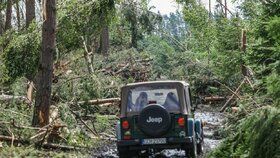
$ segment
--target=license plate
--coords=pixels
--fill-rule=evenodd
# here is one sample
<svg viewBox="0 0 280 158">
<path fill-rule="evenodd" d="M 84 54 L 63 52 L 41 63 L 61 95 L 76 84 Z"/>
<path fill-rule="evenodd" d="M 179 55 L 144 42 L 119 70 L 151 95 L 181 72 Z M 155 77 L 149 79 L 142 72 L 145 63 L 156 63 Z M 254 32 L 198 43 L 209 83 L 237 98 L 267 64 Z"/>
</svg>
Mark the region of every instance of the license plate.
<svg viewBox="0 0 280 158">
<path fill-rule="evenodd" d="M 158 144 L 166 144 L 166 138 L 157 138 L 155 139 L 143 139 L 142 143 L 143 145 Z"/>
</svg>

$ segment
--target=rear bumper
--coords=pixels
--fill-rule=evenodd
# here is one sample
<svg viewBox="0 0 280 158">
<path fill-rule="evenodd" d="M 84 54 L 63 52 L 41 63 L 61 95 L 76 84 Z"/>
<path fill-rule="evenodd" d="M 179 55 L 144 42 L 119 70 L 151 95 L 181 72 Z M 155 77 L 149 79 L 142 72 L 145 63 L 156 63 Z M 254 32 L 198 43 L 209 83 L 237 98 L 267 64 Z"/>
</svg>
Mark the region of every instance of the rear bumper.
<svg viewBox="0 0 280 158">
<path fill-rule="evenodd" d="M 154 148 L 152 149 L 170 149 L 181 148 L 182 146 L 186 146 L 186 145 L 191 143 L 193 142 L 193 138 L 191 137 L 186 137 L 184 138 L 167 138 L 167 143 L 165 144 L 159 144 L 147 145 L 143 145 L 141 144 L 142 140 L 138 139 L 132 140 L 118 140 L 117 142 L 117 146 L 120 147 L 126 147 L 132 150 L 142 149 L 142 150 Z"/>
</svg>

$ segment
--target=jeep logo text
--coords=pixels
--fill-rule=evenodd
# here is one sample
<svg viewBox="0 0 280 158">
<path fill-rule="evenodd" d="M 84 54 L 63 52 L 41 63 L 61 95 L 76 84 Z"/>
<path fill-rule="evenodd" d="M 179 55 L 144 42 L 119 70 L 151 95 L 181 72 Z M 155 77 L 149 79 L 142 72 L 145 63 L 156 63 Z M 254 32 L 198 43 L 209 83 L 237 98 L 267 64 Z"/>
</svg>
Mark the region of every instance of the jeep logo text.
<svg viewBox="0 0 280 158">
<path fill-rule="evenodd" d="M 156 118 L 152 118 L 151 116 L 147 119 L 147 123 L 161 123 L 162 122 L 162 118 L 160 117 Z"/>
</svg>

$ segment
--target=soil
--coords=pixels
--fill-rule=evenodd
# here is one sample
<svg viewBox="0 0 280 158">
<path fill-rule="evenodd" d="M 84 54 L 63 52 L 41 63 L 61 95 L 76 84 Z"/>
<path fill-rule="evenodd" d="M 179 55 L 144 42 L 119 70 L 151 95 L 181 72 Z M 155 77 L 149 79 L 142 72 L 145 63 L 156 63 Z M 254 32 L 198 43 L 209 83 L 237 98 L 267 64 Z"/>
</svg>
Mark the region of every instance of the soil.
<svg viewBox="0 0 280 158">
<path fill-rule="evenodd" d="M 201 158 L 207 157 L 207 154 L 217 147 L 220 143 L 222 141 L 221 137 L 217 134 L 218 129 L 223 127 L 223 122 L 224 118 L 225 118 L 223 114 L 219 112 L 218 108 L 213 105 L 199 105 L 195 113 L 195 117 L 198 118 L 202 119 L 205 123 L 204 130 L 204 153 L 198 157 Z M 113 141 L 109 141 L 103 144 L 105 144 L 105 145 L 99 148 L 94 150 L 92 156 L 98 158 L 118 158 L 117 154 L 116 143 Z M 143 157 L 156 158 L 183 158 L 184 156 L 184 151 L 172 150 L 165 150 L 159 153 L 155 153 L 150 156 L 145 156 L 147 155 L 143 154 Z"/>
</svg>

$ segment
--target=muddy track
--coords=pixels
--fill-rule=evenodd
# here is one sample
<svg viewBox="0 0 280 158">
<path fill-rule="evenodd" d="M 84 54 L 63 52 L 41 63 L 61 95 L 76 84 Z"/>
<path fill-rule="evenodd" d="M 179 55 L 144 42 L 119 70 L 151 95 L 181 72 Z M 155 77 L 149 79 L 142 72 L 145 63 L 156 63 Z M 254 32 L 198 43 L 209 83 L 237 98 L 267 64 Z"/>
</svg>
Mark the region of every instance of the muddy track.
<svg viewBox="0 0 280 158">
<path fill-rule="evenodd" d="M 204 144 L 204 154 L 198 157 L 202 158 L 206 157 L 208 153 L 217 147 L 221 141 L 221 139 L 219 135 L 218 134 L 217 130 L 222 127 L 222 123 L 224 119 L 224 115 L 219 112 L 218 112 L 217 108 L 213 108 L 212 106 L 206 105 L 199 105 L 197 111 L 196 109 L 195 117 L 198 118 L 202 119 L 205 123 L 204 130 L 204 137 L 205 135 Z M 97 158 L 118 158 L 117 154 L 116 143 L 113 141 L 108 141 L 100 148 L 94 150 L 92 156 L 92 157 Z M 151 156 L 149 156 L 149 158 L 183 158 L 184 156 L 184 151 L 172 150 L 164 150 L 163 152 L 157 153 Z M 146 156 L 144 155 L 143 157 L 148 157 Z"/>
</svg>

